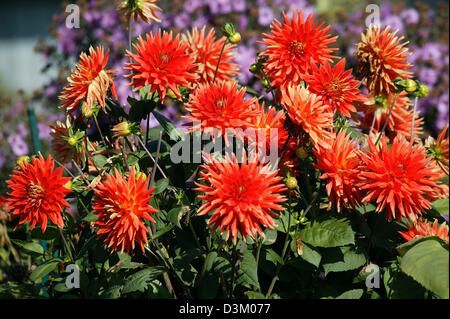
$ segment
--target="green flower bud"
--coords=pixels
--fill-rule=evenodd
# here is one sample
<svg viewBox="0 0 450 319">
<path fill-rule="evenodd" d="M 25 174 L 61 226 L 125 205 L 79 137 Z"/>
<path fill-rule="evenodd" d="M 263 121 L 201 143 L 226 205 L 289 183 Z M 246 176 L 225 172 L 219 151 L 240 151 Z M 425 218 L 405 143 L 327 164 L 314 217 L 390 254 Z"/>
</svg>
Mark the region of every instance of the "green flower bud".
<svg viewBox="0 0 450 319">
<path fill-rule="evenodd" d="M 258 72 L 258 68 L 259 69 L 257 64 L 252 64 L 249 69 L 250 72 L 254 73 Z"/>
<path fill-rule="evenodd" d="M 418 95 L 418 97 L 423 98 L 427 97 L 429 94 L 429 90 L 428 86 L 427 86 L 423 84 L 419 86 Z"/>
<path fill-rule="evenodd" d="M 71 136 L 73 137 L 69 137 L 67 140 L 68 144 L 71 146 L 76 146 L 78 142 L 78 141 L 75 137 Z"/>
<path fill-rule="evenodd" d="M 239 32 L 236 32 L 229 37 L 229 41 L 233 44 L 236 44 L 240 42 L 241 40 L 241 36 Z"/>
<path fill-rule="evenodd" d="M 297 179 L 294 177 L 289 177 L 286 181 L 286 185 L 288 189 L 295 189 L 298 185 Z"/>
<path fill-rule="evenodd" d="M 16 162 L 16 165 L 20 167 L 20 166 L 24 165 L 25 161 L 26 162 L 30 163 L 31 162 L 31 158 L 28 156 L 22 156 L 18 158 Z"/>
<path fill-rule="evenodd" d="M 409 79 L 405 81 L 405 89 L 408 93 L 412 93 L 416 91 L 417 87 L 417 85 L 415 81 L 410 79 Z"/>
</svg>

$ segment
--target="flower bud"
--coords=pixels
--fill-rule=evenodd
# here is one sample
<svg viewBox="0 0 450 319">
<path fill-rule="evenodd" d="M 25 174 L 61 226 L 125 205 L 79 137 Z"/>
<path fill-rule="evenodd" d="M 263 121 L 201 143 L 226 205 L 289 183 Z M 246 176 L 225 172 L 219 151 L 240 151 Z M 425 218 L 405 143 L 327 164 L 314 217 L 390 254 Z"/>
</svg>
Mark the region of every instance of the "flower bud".
<svg viewBox="0 0 450 319">
<path fill-rule="evenodd" d="M 221 29 L 222 33 L 228 38 L 229 38 L 236 33 L 236 29 L 235 26 L 231 23 L 228 22 L 224 24 Z"/>
<path fill-rule="evenodd" d="M 262 81 L 262 84 L 265 88 L 270 89 L 270 84 L 268 79 L 266 78 L 265 77 Z"/>
<path fill-rule="evenodd" d="M 405 85 L 405 89 L 408 93 L 412 93 L 416 91 L 417 87 L 416 81 L 410 79 L 403 81 L 405 82 L 404 87 Z"/>
<path fill-rule="evenodd" d="M 20 167 L 20 166 L 24 165 L 25 162 L 29 162 L 29 163 L 31 162 L 31 158 L 28 156 L 22 156 L 18 158 L 16 162 L 16 165 Z"/>
<path fill-rule="evenodd" d="M 308 154 L 307 150 L 305 148 L 301 147 L 297 149 L 296 154 L 297 157 L 303 160 L 307 158 Z"/>
<path fill-rule="evenodd" d="M 145 173 L 141 172 L 137 172 L 135 176 L 136 177 L 136 181 L 137 180 L 141 179 L 142 181 L 146 181 L 147 177 L 147 175 Z"/>
<path fill-rule="evenodd" d="M 70 180 L 63 186 L 66 188 L 70 190 L 72 190 L 72 187 L 73 185 L 71 180 Z"/>
<path fill-rule="evenodd" d="M 131 134 L 130 125 L 127 121 L 124 121 L 120 123 L 115 125 L 112 129 L 113 135 L 113 137 L 126 136 L 130 135 Z"/>
<path fill-rule="evenodd" d="M 294 177 L 289 177 L 286 181 L 286 185 L 288 189 L 293 189 L 297 188 L 298 184 L 297 179 Z"/>
<path fill-rule="evenodd" d="M 177 97 L 172 89 L 170 89 L 168 90 L 166 95 L 169 97 L 173 99 L 177 99 Z"/>
<path fill-rule="evenodd" d="M 252 64 L 249 69 L 250 72 L 254 73 L 258 72 L 258 68 L 259 69 L 257 64 Z"/>
<path fill-rule="evenodd" d="M 78 142 L 78 141 L 75 137 L 71 136 L 73 137 L 69 137 L 67 140 L 68 144 L 71 146 L 76 146 Z"/>
<path fill-rule="evenodd" d="M 241 36 L 239 32 L 235 32 L 234 34 L 229 37 L 229 41 L 233 44 L 238 44 L 241 40 Z"/>
<path fill-rule="evenodd" d="M 429 94 L 429 90 L 428 86 L 427 86 L 423 84 L 419 86 L 418 95 L 418 97 L 423 98 L 427 97 Z"/>
</svg>

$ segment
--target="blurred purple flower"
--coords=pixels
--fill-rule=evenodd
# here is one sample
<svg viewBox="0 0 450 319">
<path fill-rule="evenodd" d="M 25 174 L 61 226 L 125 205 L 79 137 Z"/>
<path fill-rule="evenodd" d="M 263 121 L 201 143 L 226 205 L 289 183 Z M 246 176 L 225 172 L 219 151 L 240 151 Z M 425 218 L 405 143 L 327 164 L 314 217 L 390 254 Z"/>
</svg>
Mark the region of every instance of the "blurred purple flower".
<svg viewBox="0 0 450 319">
<path fill-rule="evenodd" d="M 11 134 L 7 139 L 8 144 L 10 145 L 14 154 L 14 155 L 18 157 L 28 155 L 29 151 L 28 145 L 27 144 L 19 134 Z"/>
<path fill-rule="evenodd" d="M 432 86 L 437 82 L 439 75 L 439 71 L 436 70 L 432 68 L 421 68 L 419 72 L 419 77 L 420 81 L 425 82 L 427 85 Z"/>
<path fill-rule="evenodd" d="M 243 45 L 241 45 L 237 48 L 236 53 L 236 61 L 240 66 L 240 72 L 238 76 L 239 81 L 245 84 L 253 77 L 253 74 L 249 71 L 249 67 L 253 64 L 255 59 L 256 51 L 253 47 L 247 47 Z"/>
<path fill-rule="evenodd" d="M 396 31 L 398 30 L 398 35 L 400 34 L 404 34 L 404 25 L 402 19 L 398 16 L 394 15 L 390 15 L 381 21 L 381 24 L 382 28 L 389 26 L 391 27 L 391 31 L 395 32 Z"/>
<path fill-rule="evenodd" d="M 190 21 L 190 15 L 184 12 L 175 17 L 174 20 L 175 27 L 178 29 L 183 29 L 187 27 Z"/>
<path fill-rule="evenodd" d="M 258 23 L 263 26 L 269 26 L 272 22 L 274 18 L 274 14 L 271 8 L 270 8 L 266 6 L 263 6 L 259 8 L 258 15 Z"/>
<path fill-rule="evenodd" d="M 400 17 L 408 24 L 418 24 L 420 20 L 420 16 L 417 10 L 413 8 L 409 8 L 405 9 L 400 13 Z"/>
</svg>

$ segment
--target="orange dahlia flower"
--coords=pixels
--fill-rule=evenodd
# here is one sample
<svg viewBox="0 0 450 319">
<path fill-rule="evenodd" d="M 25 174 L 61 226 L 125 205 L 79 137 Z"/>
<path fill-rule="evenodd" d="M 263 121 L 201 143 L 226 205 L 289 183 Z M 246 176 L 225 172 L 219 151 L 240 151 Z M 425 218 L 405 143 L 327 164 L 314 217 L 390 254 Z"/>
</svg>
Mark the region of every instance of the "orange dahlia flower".
<svg viewBox="0 0 450 319">
<path fill-rule="evenodd" d="M 282 193 L 285 189 L 281 177 L 277 177 L 277 171 L 271 172 L 270 164 L 264 165 L 255 160 L 248 163 L 244 152 L 242 164 L 238 163 L 234 154 L 231 160 L 228 155 L 224 162 L 219 161 L 210 156 L 206 157 L 207 164 L 202 165 L 201 178 L 205 183 L 205 185 L 197 183 L 197 191 L 206 193 L 198 197 L 206 202 L 198 209 L 198 215 L 203 215 L 214 212 L 208 222 L 213 231 L 220 227 L 221 234 L 225 231 L 227 241 L 231 234 L 234 244 L 237 240 L 238 232 L 242 235 L 244 242 L 249 234 L 253 239 L 258 234 L 264 236 L 261 226 L 272 229 L 276 224 L 273 218 L 279 216 L 273 211 L 280 211 L 284 209 L 280 204 L 286 200 Z"/>
<path fill-rule="evenodd" d="M 358 110 L 361 114 L 358 119 L 360 123 L 360 128 L 363 129 L 370 130 L 373 121 L 375 120 L 372 133 L 376 133 L 380 132 L 388 116 L 389 111 L 395 98 L 395 92 L 386 97 L 381 96 L 377 97 L 370 95 L 365 102 L 358 106 Z M 411 104 L 406 92 L 401 92 L 398 97 L 393 107 L 389 121 L 386 127 L 386 134 L 391 137 L 398 135 L 401 135 L 408 139 L 410 139 L 413 114 L 413 110 L 410 108 Z M 413 135 L 415 136 L 415 139 L 420 139 L 419 136 L 423 134 L 423 118 L 419 117 L 419 112 L 416 112 L 415 118 Z"/>
<path fill-rule="evenodd" d="M 123 1 L 118 1 L 119 3 L 117 7 L 118 11 L 122 13 L 125 17 L 128 24 L 132 16 L 135 22 L 141 19 L 149 24 L 150 24 L 152 19 L 157 22 L 162 22 L 156 11 L 162 11 L 156 4 L 159 0 L 125 0 Z"/>
<path fill-rule="evenodd" d="M 58 227 L 63 228 L 64 224 L 63 219 L 61 214 L 63 207 L 70 207 L 64 197 L 71 192 L 65 185 L 71 179 L 68 177 L 62 177 L 63 168 L 61 167 L 54 169 L 54 162 L 49 155 L 46 160 L 40 154 L 38 158 L 32 158 L 32 162 L 23 161 L 20 165 L 20 169 L 13 172 L 11 179 L 7 181 L 9 188 L 8 208 L 11 212 L 13 218 L 19 218 L 19 225 L 28 221 L 31 225 L 31 231 L 38 222 L 43 232 L 45 232 L 49 218 Z"/>
<path fill-rule="evenodd" d="M 292 21 L 283 12 L 284 24 L 275 19 L 271 26 L 271 34 L 264 34 L 265 38 L 261 43 L 267 46 L 266 50 L 260 54 L 268 58 L 264 65 L 264 69 L 271 81 L 272 86 L 279 87 L 288 84 L 300 84 L 304 75 L 310 72 L 313 64 L 322 64 L 326 61 L 330 61 L 336 57 L 329 55 L 338 48 L 329 48 L 328 45 L 334 43 L 337 37 L 330 37 L 329 33 L 330 25 L 322 29 L 323 24 L 314 23 L 314 14 L 310 15 L 304 20 L 302 10 L 294 11 Z"/>
<path fill-rule="evenodd" d="M 95 104 L 100 105 L 106 112 L 106 106 L 105 101 L 109 88 L 116 100 L 117 98 L 116 89 L 111 75 L 117 71 L 111 70 L 105 70 L 108 60 L 109 50 L 105 53 L 102 46 L 98 46 L 97 49 L 90 47 L 88 56 L 85 52 L 81 53 L 79 63 L 75 64 L 75 70 L 72 70 L 71 76 L 67 79 L 69 83 L 63 90 L 60 99 L 65 101 L 61 108 L 67 108 L 69 114 L 77 110 L 81 102 L 84 102 L 84 108 L 85 112 L 89 112 Z"/>
<path fill-rule="evenodd" d="M 254 98 L 247 100 L 243 99 L 246 92 L 245 87 L 238 90 L 236 82 L 218 81 L 214 83 L 199 84 L 198 88 L 191 94 L 190 102 L 186 106 L 186 110 L 192 114 L 183 117 L 194 122 L 194 126 L 189 130 L 192 131 L 200 130 L 211 134 L 215 138 L 219 133 L 224 137 L 227 129 L 232 133 L 234 129 L 240 128 L 245 129 L 250 126 L 249 119 L 258 116 L 258 112 L 254 106 L 256 99 Z"/>
<path fill-rule="evenodd" d="M 396 37 L 397 31 L 390 33 L 390 26 L 381 31 L 380 26 L 375 27 L 371 26 L 367 30 L 366 34 L 361 34 L 362 38 L 361 42 L 356 45 L 357 49 L 355 52 L 359 62 L 357 70 L 361 75 L 367 79 L 367 86 L 370 92 L 376 95 L 387 95 L 395 91 L 396 89 L 394 81 L 398 76 L 404 79 L 411 78 L 412 74 L 409 70 L 412 65 L 405 60 L 410 54 L 405 46 L 408 42 L 401 43 L 403 37 Z"/>
<path fill-rule="evenodd" d="M 369 202 L 376 201 L 377 206 L 376 211 L 380 212 L 386 208 L 388 220 L 396 219 L 401 220 L 403 216 L 412 220 L 416 220 L 416 215 L 431 207 L 429 199 L 433 195 L 438 183 L 439 176 L 434 168 L 429 165 L 430 160 L 427 156 L 425 148 L 418 144 L 414 145 L 412 141 L 408 142 L 404 137 L 400 136 L 395 137 L 389 150 L 385 135 L 382 135 L 382 146 L 377 148 L 370 138 L 368 142 L 370 149 L 360 153 L 362 162 L 360 176 L 361 182 L 357 185 L 366 193 L 362 201 Z"/>
<path fill-rule="evenodd" d="M 309 92 L 309 90 L 303 87 L 290 85 L 286 88 L 282 88 L 282 92 L 281 103 L 293 123 L 300 126 L 309 136 L 316 146 L 330 149 L 333 136 L 332 132 L 333 124 L 333 114 L 328 105 L 324 104 L 319 96 Z"/>
<path fill-rule="evenodd" d="M 361 162 L 359 156 L 356 144 L 344 130 L 340 130 L 333 142 L 331 149 L 315 148 L 314 153 L 318 163 L 313 165 L 323 172 L 321 179 L 327 179 L 326 189 L 328 194 L 329 202 L 328 211 L 335 204 L 339 213 L 342 206 L 355 209 L 361 202 L 361 193 L 359 189 L 356 185 L 358 181 L 358 176 L 360 172 L 360 166 Z"/>
<path fill-rule="evenodd" d="M 410 241 L 417 238 L 428 236 L 437 236 L 446 241 L 449 242 L 449 227 L 444 223 L 438 226 L 438 221 L 435 219 L 433 223 L 423 220 L 418 220 L 414 221 L 412 226 L 408 224 L 408 231 L 399 232 L 406 241 Z"/>
<path fill-rule="evenodd" d="M 127 253 L 135 248 L 135 242 L 136 240 L 144 252 L 144 243 L 147 243 L 147 234 L 148 230 L 145 224 L 144 220 L 154 221 L 150 214 L 158 211 L 148 204 L 152 197 L 151 195 L 154 189 L 148 189 L 149 178 L 144 180 L 141 174 L 137 179 L 134 168 L 130 168 L 128 180 L 123 174 L 121 174 L 115 169 L 114 176 L 106 173 L 106 181 L 101 182 L 94 190 L 95 196 L 93 203 L 94 214 L 98 215 L 99 219 L 94 222 L 94 226 L 100 227 L 97 233 L 100 237 L 105 236 L 104 243 L 113 250 L 123 252 L 125 249 Z"/>
<path fill-rule="evenodd" d="M 430 136 L 426 141 L 425 146 L 430 152 L 433 156 L 436 162 L 445 174 L 448 175 L 449 173 L 449 137 L 447 136 L 448 124 L 439 132 L 437 140 L 435 140 Z"/>
<path fill-rule="evenodd" d="M 180 40 L 179 35 L 174 38 L 172 32 L 168 33 L 164 31 L 162 35 L 160 30 L 154 36 L 152 32 L 148 33 L 145 40 L 141 37 L 138 38 L 138 44 L 133 44 L 138 54 L 127 51 L 127 55 L 135 61 L 134 63 L 126 63 L 128 66 L 123 68 L 132 72 L 124 76 L 133 79 L 129 86 L 134 86 L 134 91 L 137 91 L 146 86 L 151 84 L 150 93 L 157 91 L 161 100 L 164 100 L 167 90 L 171 89 L 179 100 L 181 96 L 179 89 L 180 86 L 191 88 L 191 83 L 195 82 L 198 78 L 196 65 L 193 56 L 188 53 L 188 45 Z"/>
<path fill-rule="evenodd" d="M 345 59 L 341 59 L 334 67 L 331 67 L 327 60 L 321 68 L 316 65 L 312 65 L 312 73 L 304 76 L 304 80 L 308 85 L 308 90 L 313 93 L 321 97 L 324 103 L 332 108 L 332 113 L 336 110 L 345 116 L 350 117 L 350 112 L 356 112 L 356 109 L 353 104 L 355 102 L 364 102 L 365 96 L 360 93 L 359 86 L 360 82 L 354 79 L 350 70 L 345 71 Z"/>
<path fill-rule="evenodd" d="M 199 82 L 204 84 L 213 81 L 215 72 L 219 59 L 222 48 L 227 38 L 222 37 L 216 41 L 214 29 L 210 29 L 206 35 L 206 27 L 203 27 L 200 31 L 196 28 L 182 36 L 182 40 L 188 45 L 187 52 L 188 54 L 193 55 L 198 66 L 197 72 L 200 77 Z M 216 80 L 231 80 L 231 77 L 238 74 L 237 69 L 238 65 L 231 61 L 236 57 L 231 53 L 235 46 L 230 44 L 226 44 L 223 51 L 217 73 Z"/>
</svg>

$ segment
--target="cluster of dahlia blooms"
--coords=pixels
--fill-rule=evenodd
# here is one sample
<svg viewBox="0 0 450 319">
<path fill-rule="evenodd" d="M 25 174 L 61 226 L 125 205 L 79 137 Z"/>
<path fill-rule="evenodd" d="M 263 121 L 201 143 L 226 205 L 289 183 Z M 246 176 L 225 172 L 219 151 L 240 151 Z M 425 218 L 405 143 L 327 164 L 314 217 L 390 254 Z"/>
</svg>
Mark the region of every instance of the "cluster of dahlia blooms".
<svg viewBox="0 0 450 319">
<path fill-rule="evenodd" d="M 387 220 L 410 221 L 416 226 L 403 235 L 406 239 L 431 234 L 445 236 L 446 225 L 427 226 L 419 217 L 431 208 L 434 200 L 448 197 L 448 184 L 443 180 L 448 175 L 449 140 L 445 128 L 436 139 L 423 143 L 421 137 L 423 120 L 417 110 L 417 100 L 428 95 L 427 86 L 412 78 L 407 42 L 389 27 L 369 26 L 362 35 L 354 53 L 359 65 L 355 72 L 347 67 L 345 59 L 334 54 L 336 38 L 330 32 L 330 27 L 315 21 L 315 15 L 296 10 L 279 21 L 274 18 L 269 31 L 261 36 L 262 48 L 250 70 L 266 89 L 260 93 L 235 82 L 240 70 L 234 60 L 241 36 L 230 23 L 221 28 L 223 35 L 206 27 L 194 28 L 181 34 L 159 29 L 133 39 L 120 70 L 111 70 L 108 66 L 109 52 L 100 45 L 81 54 L 60 96 L 62 109 L 66 112 L 66 122 L 52 125 L 53 153 L 45 159 L 42 155 L 21 162 L 11 176 L 7 201 L 12 218 L 19 218 L 19 225 L 27 222 L 45 231 L 49 220 L 60 228 L 65 227 L 67 196 L 72 190 L 79 201 L 81 192 L 90 192 L 93 202 L 82 204 L 87 213 L 96 217 L 90 225 L 108 248 L 129 253 L 138 245 L 144 253 L 150 239 L 158 232 L 154 216 L 166 214 L 162 202 L 180 202 L 181 190 L 195 193 L 188 210 L 195 212 L 190 218 L 206 218 L 211 232 L 218 231 L 234 242 L 264 237 L 264 230 L 277 228 L 281 213 L 292 209 L 292 200 L 321 201 L 330 209 L 342 213 L 356 213 L 373 203 L 376 213 L 385 213 Z M 196 166 L 189 179 L 195 186 L 188 189 L 177 188 L 170 164 L 161 160 L 163 152 L 172 146 L 179 132 L 172 123 L 154 110 L 174 101 L 187 111 L 185 119 L 192 123 L 186 134 L 208 133 L 214 141 L 224 139 L 227 146 L 240 144 L 244 150 L 244 155 L 222 149 L 218 157 L 203 151 L 203 164 Z M 136 20 L 159 21 L 157 1 L 121 1 L 118 7 L 130 25 Z M 117 101 L 116 74 L 123 74 L 131 89 L 129 113 Z M 266 162 L 267 154 L 245 154 L 252 144 L 278 148 L 278 159 L 273 163 Z M 269 132 L 276 128 L 277 134 L 261 140 L 247 133 L 250 128 Z M 156 183 L 164 178 L 171 185 L 162 196 L 154 197 Z M 152 115 L 161 123 L 159 137 L 150 129 L 149 122 Z M 94 138 L 87 133 L 93 126 L 99 131 Z M 135 160 L 136 153 L 146 157 L 147 161 Z M 228 132 L 236 134 L 236 140 L 227 139 Z M 64 169 L 70 177 L 63 177 Z"/>
</svg>

